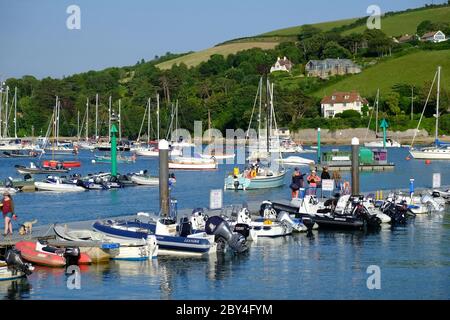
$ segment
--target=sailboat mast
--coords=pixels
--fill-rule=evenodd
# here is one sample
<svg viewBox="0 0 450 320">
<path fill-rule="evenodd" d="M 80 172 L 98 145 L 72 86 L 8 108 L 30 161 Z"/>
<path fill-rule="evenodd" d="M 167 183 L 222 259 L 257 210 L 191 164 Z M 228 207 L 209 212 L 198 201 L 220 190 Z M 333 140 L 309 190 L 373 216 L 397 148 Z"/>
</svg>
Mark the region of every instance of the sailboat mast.
<svg viewBox="0 0 450 320">
<path fill-rule="evenodd" d="M 95 115 L 95 141 L 99 140 L 98 139 L 98 104 L 99 98 L 98 94 L 96 94 L 96 98 Z"/>
<path fill-rule="evenodd" d="M 147 128 L 147 142 L 149 145 L 151 138 L 150 139 L 151 132 L 151 98 L 149 98 L 148 101 L 148 105 Z"/>
<path fill-rule="evenodd" d="M 175 119 L 175 139 L 179 139 L 178 138 L 178 106 L 179 108 L 178 102 L 179 104 L 178 98 L 176 102 Z M 174 140 L 176 141 L 178 140 Z"/>
<path fill-rule="evenodd" d="M 160 117 L 159 113 L 160 109 L 160 100 L 159 93 L 157 93 L 157 140 L 159 143 L 160 137 Z"/>
<path fill-rule="evenodd" d="M 0 138 L 4 137 L 3 136 L 2 131 L 2 124 L 3 120 L 2 116 L 3 100 L 3 86 L 2 88 L 3 83 L 0 79 Z"/>
<path fill-rule="evenodd" d="M 80 112 L 78 109 L 77 114 L 77 140 L 79 143 L 80 137 Z"/>
<path fill-rule="evenodd" d="M 414 86 L 412 86 L 411 89 L 411 120 L 413 120 L 414 108 Z"/>
<path fill-rule="evenodd" d="M 268 75 L 267 76 L 266 83 L 267 81 L 266 90 L 266 143 L 267 153 L 271 152 L 270 151 L 270 130 L 269 126 L 270 110 L 270 87 Z"/>
<path fill-rule="evenodd" d="M 379 95 L 380 91 L 378 88 L 377 92 L 376 103 L 376 121 L 375 119 L 376 125 L 376 139 L 378 136 L 378 122 L 379 106 Z"/>
<path fill-rule="evenodd" d="M 436 110 L 436 132 L 435 134 L 436 142 L 438 141 L 439 133 L 439 112 L 440 94 L 440 82 L 441 66 L 439 66 L 438 69 L 438 76 L 437 87 L 437 91 Z"/>
<path fill-rule="evenodd" d="M 108 112 L 109 114 L 108 131 L 109 142 L 111 142 L 111 114 L 112 100 L 112 96 L 110 96 L 109 99 L 109 108 Z"/>
<path fill-rule="evenodd" d="M 9 120 L 8 117 L 9 109 L 8 111 L 9 103 L 9 86 L 7 86 L 6 89 L 6 95 L 5 112 L 5 118 L 4 135 L 3 135 L 6 139 L 8 136 L 8 124 Z"/>
<path fill-rule="evenodd" d="M 119 107 L 118 116 L 119 132 L 119 141 L 123 140 L 122 139 L 121 117 L 121 99 L 119 99 Z"/>
<path fill-rule="evenodd" d="M 15 87 L 14 104 L 14 136 L 17 140 L 17 87 Z"/>
<path fill-rule="evenodd" d="M 88 130 L 89 124 L 89 98 L 87 98 L 86 107 L 86 136 L 85 138 L 87 142 L 89 139 L 89 134 Z"/>
<path fill-rule="evenodd" d="M 262 103 L 262 82 L 263 78 L 261 76 L 259 87 L 259 105 L 258 122 L 258 140 L 262 139 L 261 138 L 261 121 Z M 259 146 L 259 142 L 258 145 Z M 259 147 L 257 148 L 259 149 Z"/>
<path fill-rule="evenodd" d="M 58 96 L 57 98 L 57 116 L 56 120 L 57 118 L 56 127 L 56 143 L 58 146 L 59 142 L 59 128 L 60 112 L 60 102 Z"/>
</svg>

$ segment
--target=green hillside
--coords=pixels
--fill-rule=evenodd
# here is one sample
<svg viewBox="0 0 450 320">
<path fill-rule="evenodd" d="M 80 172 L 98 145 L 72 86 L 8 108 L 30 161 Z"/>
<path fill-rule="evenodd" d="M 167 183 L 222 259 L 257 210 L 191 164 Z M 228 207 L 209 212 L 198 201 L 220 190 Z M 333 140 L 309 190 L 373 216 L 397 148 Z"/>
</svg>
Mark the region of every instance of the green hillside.
<svg viewBox="0 0 450 320">
<path fill-rule="evenodd" d="M 446 6 L 448 7 L 433 8 L 407 12 L 396 15 L 384 17 L 381 21 L 381 30 L 389 36 L 396 36 L 404 34 L 415 34 L 417 27 L 422 21 L 427 20 L 435 22 L 450 22 L 450 6 Z M 348 30 L 343 33 L 344 35 L 349 34 L 354 32 L 358 33 L 362 33 L 367 27 L 363 25 L 358 27 Z"/>
<path fill-rule="evenodd" d="M 209 60 L 210 57 L 215 54 L 220 54 L 224 56 L 228 56 L 229 54 L 233 54 L 237 52 L 254 48 L 269 49 L 273 49 L 279 42 L 236 42 L 222 45 L 214 47 L 204 50 L 196 52 L 171 60 L 167 61 L 157 65 L 157 67 L 163 70 L 170 69 L 173 65 L 177 65 L 183 63 L 190 67 L 199 65 L 201 62 Z"/>
<path fill-rule="evenodd" d="M 322 30 L 323 31 L 328 31 L 336 27 L 340 27 L 344 25 L 350 24 L 356 21 L 358 19 L 354 18 L 350 18 L 352 19 L 346 19 L 328 22 L 317 23 L 311 25 Z M 302 27 L 303 26 L 294 26 L 296 27 L 285 28 L 269 32 L 262 34 L 264 36 L 295 36 L 299 34 Z"/>
<path fill-rule="evenodd" d="M 422 86 L 425 81 L 432 81 L 437 66 L 442 65 L 442 87 L 449 88 L 450 84 L 450 50 L 443 50 L 441 51 L 423 51 L 385 61 L 364 70 L 362 73 L 348 77 L 332 85 L 326 87 L 314 93 L 314 95 L 320 97 L 330 94 L 335 90 L 342 91 L 357 90 L 364 96 L 374 96 L 378 87 L 383 94 L 390 92 L 392 86 L 399 83 L 402 83 Z"/>
</svg>

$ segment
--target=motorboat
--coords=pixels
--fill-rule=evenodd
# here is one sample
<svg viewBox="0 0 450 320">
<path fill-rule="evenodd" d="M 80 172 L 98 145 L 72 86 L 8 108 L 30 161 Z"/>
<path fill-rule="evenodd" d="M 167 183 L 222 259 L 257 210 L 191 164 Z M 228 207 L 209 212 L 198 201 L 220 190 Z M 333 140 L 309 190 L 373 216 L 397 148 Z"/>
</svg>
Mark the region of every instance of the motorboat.
<svg viewBox="0 0 450 320">
<path fill-rule="evenodd" d="M 284 180 L 286 172 L 282 167 L 277 170 L 273 170 L 269 168 L 259 168 L 255 169 L 248 169 L 241 173 L 235 172 L 227 177 L 225 179 L 224 190 L 242 190 L 265 189 L 270 188 L 279 187 L 284 185 Z"/>
<path fill-rule="evenodd" d="M 375 141 L 364 143 L 364 146 L 368 148 L 401 148 L 402 146 L 400 143 L 392 139 L 388 138 L 387 140 L 386 138 L 386 145 L 382 140 L 380 141 Z"/>
<path fill-rule="evenodd" d="M 176 170 L 216 170 L 218 167 L 217 161 L 214 159 L 207 159 L 188 157 L 177 157 L 169 159 L 169 169 Z"/>
<path fill-rule="evenodd" d="M 119 163 L 128 164 L 135 163 L 136 161 L 136 155 L 132 154 L 134 155 L 127 157 L 129 156 L 118 155 L 116 160 L 118 164 Z M 93 160 L 92 161 L 93 164 L 99 163 L 103 164 L 104 163 L 111 163 L 111 156 L 101 156 L 95 155 Z"/>
<path fill-rule="evenodd" d="M 290 156 L 286 158 L 285 158 L 276 159 L 276 161 L 285 165 L 296 166 L 306 166 L 313 165 L 315 164 L 314 160 L 309 159 L 297 156 Z"/>
<path fill-rule="evenodd" d="M 155 258 L 159 255 L 159 247 L 155 235 L 149 234 L 148 230 L 139 226 L 139 221 L 135 220 L 134 221 L 128 220 L 106 220 L 104 221 L 98 221 L 93 224 L 93 229 L 98 232 L 105 234 L 111 241 L 119 243 L 120 245 L 122 256 L 120 257 L 113 257 L 113 259 L 120 260 L 145 260 Z"/>
<path fill-rule="evenodd" d="M 25 152 L 21 150 L 15 150 L 13 151 L 4 151 L 3 153 L 3 157 L 8 158 L 34 158 L 38 156 L 39 154 L 38 152 L 34 151 L 25 151 Z"/>
<path fill-rule="evenodd" d="M 18 189 L 11 187 L 0 187 L 0 193 L 2 193 L 2 194 L 6 192 L 10 193 L 8 194 L 13 194 L 17 193 Z"/>
<path fill-rule="evenodd" d="M 146 157 L 159 157 L 159 149 L 156 147 L 152 147 L 152 146 L 147 148 L 143 147 L 133 149 L 137 156 Z M 182 150 L 177 148 L 171 148 L 169 151 L 169 156 L 173 157 L 177 157 L 182 156 Z"/>
<path fill-rule="evenodd" d="M 30 167 L 26 167 L 21 165 L 15 165 L 15 167 L 18 173 L 24 175 L 29 174 L 33 175 L 34 174 L 50 174 L 63 173 L 67 173 L 71 170 L 67 168 L 60 168 L 40 167 L 36 166 L 35 163 L 31 162 Z"/>
<path fill-rule="evenodd" d="M 50 176 L 47 179 L 41 182 L 35 182 L 34 184 L 36 188 L 40 191 L 45 191 L 60 192 L 64 193 L 69 192 L 83 192 L 87 190 L 84 187 L 76 185 L 77 184 L 65 183 L 60 177 Z"/>
<path fill-rule="evenodd" d="M 59 169 L 64 168 L 62 169 L 73 168 L 77 168 L 81 167 L 81 161 L 63 161 L 49 160 L 45 160 L 44 162 L 43 160 L 42 167 L 44 168 Z"/>
<path fill-rule="evenodd" d="M 147 174 L 147 170 L 145 170 L 138 173 L 133 174 L 131 175 L 131 179 L 135 184 L 140 185 L 155 186 L 159 185 L 159 177 L 153 177 Z"/>
<path fill-rule="evenodd" d="M 23 259 L 40 266 L 57 267 L 64 267 L 68 265 L 81 265 L 90 264 L 93 262 L 88 255 L 80 252 L 79 248 L 75 247 L 59 248 L 50 246 L 39 241 L 21 241 L 15 244 L 15 248 L 19 251 Z"/>
<path fill-rule="evenodd" d="M 15 249 L 8 249 L 5 255 L 5 260 L 0 260 L 0 281 L 14 280 L 20 278 L 25 277 L 32 274 L 34 267 L 29 263 L 24 262 L 21 256 L 19 251 Z"/>
</svg>

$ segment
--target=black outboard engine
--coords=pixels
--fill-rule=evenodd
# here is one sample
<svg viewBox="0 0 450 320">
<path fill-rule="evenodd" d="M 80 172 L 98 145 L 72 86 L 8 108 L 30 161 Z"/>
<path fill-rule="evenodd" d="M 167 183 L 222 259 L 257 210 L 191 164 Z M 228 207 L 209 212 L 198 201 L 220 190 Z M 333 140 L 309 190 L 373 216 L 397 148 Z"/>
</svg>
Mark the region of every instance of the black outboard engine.
<svg viewBox="0 0 450 320">
<path fill-rule="evenodd" d="M 251 228 L 250 227 L 249 225 L 240 223 L 235 225 L 234 232 L 241 234 L 246 239 L 249 237 Z"/>
<path fill-rule="evenodd" d="M 205 232 L 210 235 L 215 235 L 215 238 L 218 245 L 218 251 L 224 251 L 226 243 L 233 250 L 238 253 L 245 252 L 248 248 L 245 237 L 240 233 L 233 233 L 230 227 L 226 221 L 222 218 L 218 216 L 212 216 L 206 222 Z"/>
<path fill-rule="evenodd" d="M 365 227 L 372 229 L 377 229 L 381 228 L 382 220 L 375 215 L 371 215 L 369 211 L 367 209 L 363 204 L 364 196 L 353 196 L 349 198 L 351 202 L 354 207 L 353 212 L 355 216 L 363 220 L 364 222 Z"/>
<path fill-rule="evenodd" d="M 68 247 L 65 249 L 64 256 L 66 260 L 66 264 L 67 266 L 72 265 L 77 265 L 80 257 L 80 249 L 77 247 Z"/>
<path fill-rule="evenodd" d="M 25 180 L 23 181 L 28 181 L 33 179 L 34 178 L 30 175 L 32 174 L 26 173 L 28 174 L 25 174 L 23 178 Z"/>
<path fill-rule="evenodd" d="M 32 274 L 33 267 L 29 263 L 25 263 L 22 258 L 19 251 L 16 249 L 11 249 L 6 252 L 5 259 L 5 261 L 10 269 L 16 270 L 22 272 L 27 276 Z"/>
<path fill-rule="evenodd" d="M 4 182 L 4 186 L 7 188 L 11 188 L 13 187 L 13 183 L 11 179 L 10 178 L 6 178 Z"/>
<path fill-rule="evenodd" d="M 187 237 L 187 236 L 192 234 L 192 223 L 189 221 L 188 217 L 183 217 L 180 221 L 180 231 L 179 233 L 181 237 Z"/>
</svg>

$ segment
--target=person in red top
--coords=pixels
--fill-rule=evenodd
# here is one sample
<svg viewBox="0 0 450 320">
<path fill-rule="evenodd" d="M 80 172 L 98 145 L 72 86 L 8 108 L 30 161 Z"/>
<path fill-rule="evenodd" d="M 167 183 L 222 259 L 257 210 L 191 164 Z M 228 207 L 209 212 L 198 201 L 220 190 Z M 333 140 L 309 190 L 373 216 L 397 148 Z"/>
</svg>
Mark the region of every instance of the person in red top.
<svg viewBox="0 0 450 320">
<path fill-rule="evenodd" d="M 14 206 L 13 201 L 10 194 L 8 192 L 4 192 L 2 202 L 0 203 L 3 216 L 5 220 L 4 234 L 2 235 L 6 236 L 13 233 L 12 230 L 12 224 L 11 219 L 15 218 L 16 216 L 14 212 Z"/>
</svg>

